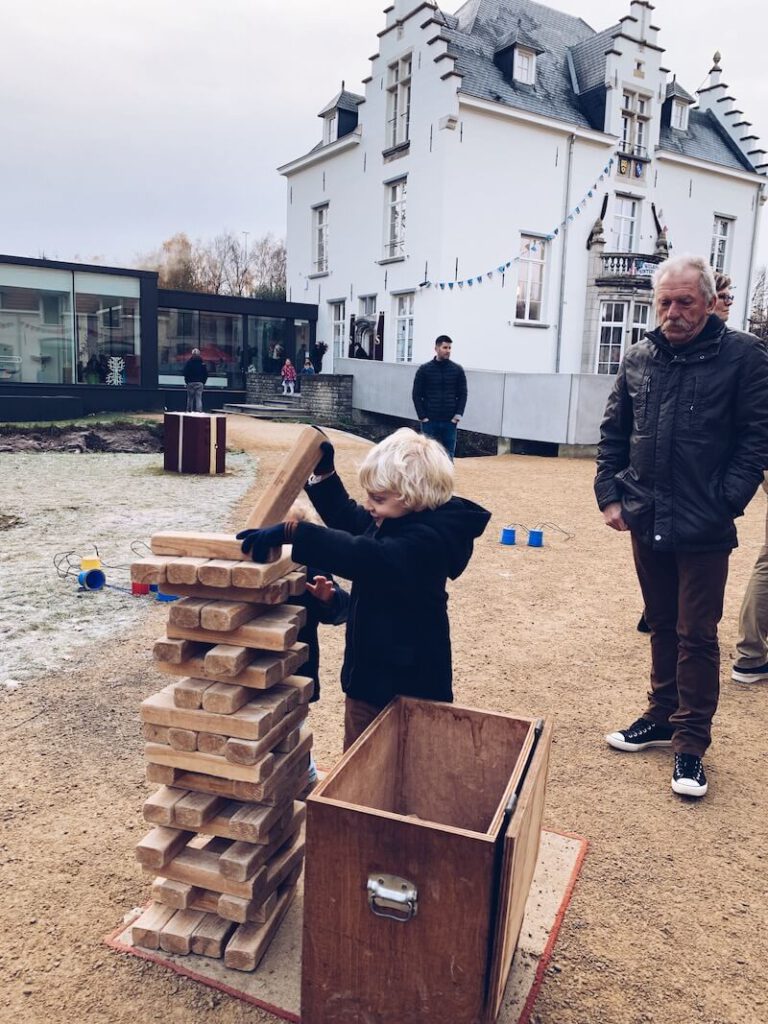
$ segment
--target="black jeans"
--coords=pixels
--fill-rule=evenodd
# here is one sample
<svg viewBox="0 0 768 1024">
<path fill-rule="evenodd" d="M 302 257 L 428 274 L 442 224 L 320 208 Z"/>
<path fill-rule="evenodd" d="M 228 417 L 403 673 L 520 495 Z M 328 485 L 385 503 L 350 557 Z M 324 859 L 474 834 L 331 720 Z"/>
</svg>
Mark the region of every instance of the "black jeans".
<svg viewBox="0 0 768 1024">
<path fill-rule="evenodd" d="M 720 660 L 717 626 L 721 618 L 730 551 L 686 552 L 659 552 L 641 543 L 633 536 L 632 541 L 635 565 L 645 604 L 645 617 L 651 632 L 651 665 L 649 703 L 642 716 L 658 724 L 675 726 L 672 744 L 674 752 L 702 756 L 711 741 L 711 722 L 718 705 Z"/>
<path fill-rule="evenodd" d="M 421 427 L 424 434 L 437 440 L 442 444 L 452 461 L 454 460 L 457 434 L 457 425 L 451 421 L 435 420 L 430 419 L 426 422 L 422 422 Z"/>
</svg>

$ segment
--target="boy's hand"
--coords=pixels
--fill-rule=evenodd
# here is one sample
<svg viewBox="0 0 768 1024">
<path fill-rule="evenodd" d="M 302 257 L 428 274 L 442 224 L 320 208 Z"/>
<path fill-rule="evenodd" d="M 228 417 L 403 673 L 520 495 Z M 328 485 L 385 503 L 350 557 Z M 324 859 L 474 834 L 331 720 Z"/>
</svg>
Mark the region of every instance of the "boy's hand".
<svg viewBox="0 0 768 1024">
<path fill-rule="evenodd" d="M 327 476 L 334 472 L 335 468 L 334 463 L 334 447 L 330 441 L 325 441 L 321 443 L 320 448 L 323 454 L 320 460 L 314 468 L 314 476 Z"/>
<path fill-rule="evenodd" d="M 270 549 L 282 546 L 286 541 L 286 523 L 281 523 L 276 525 L 261 529 L 246 529 L 236 534 L 236 539 L 242 540 L 241 549 L 245 554 L 250 554 L 253 562 L 263 562 L 267 559 Z"/>
<path fill-rule="evenodd" d="M 314 582 L 306 582 L 306 589 L 313 597 L 325 604 L 329 604 L 333 599 L 335 590 L 333 582 L 326 577 L 318 575 L 314 577 Z"/>
</svg>

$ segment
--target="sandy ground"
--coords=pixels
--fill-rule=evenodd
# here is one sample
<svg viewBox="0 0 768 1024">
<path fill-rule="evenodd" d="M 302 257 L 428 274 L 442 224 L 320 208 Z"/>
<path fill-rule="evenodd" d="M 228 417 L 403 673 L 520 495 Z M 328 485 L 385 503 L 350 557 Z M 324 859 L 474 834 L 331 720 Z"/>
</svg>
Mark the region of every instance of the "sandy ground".
<svg viewBox="0 0 768 1024">
<path fill-rule="evenodd" d="M 624 756 L 605 747 L 602 734 L 629 723 L 643 707 L 647 673 L 647 639 L 634 630 L 641 604 L 626 537 L 606 530 L 593 504 L 591 462 L 505 456 L 462 460 L 457 465 L 458 491 L 488 506 L 495 516 L 466 574 L 451 587 L 456 700 L 464 704 L 552 718 L 556 728 L 545 817 L 547 827 L 586 836 L 590 847 L 535 1013 L 537 1024 L 629 1024 L 678 1020 L 709 1024 L 757 1024 L 768 1020 L 765 967 L 768 956 L 768 818 L 765 812 L 768 687 L 750 689 L 728 681 L 740 597 L 762 538 L 766 501 L 761 492 L 740 522 L 741 547 L 733 556 L 723 624 L 723 687 L 713 746 L 706 759 L 711 791 L 704 801 L 685 803 L 670 791 L 671 757 L 665 750 Z M 272 1017 L 162 969 L 104 948 L 100 939 L 148 896 L 148 885 L 133 857 L 133 847 L 144 831 L 140 808 L 146 796 L 138 721 L 138 703 L 163 683 L 151 664 L 151 642 L 163 630 L 164 606 L 144 603 L 136 621 L 99 646 L 98 656 L 78 660 L 0 696 L 0 764 L 3 781 L 0 839 L 0 1021 L 55 1024 L 156 1021 L 196 1024 L 274 1021 Z M 229 441 L 260 459 L 255 484 L 234 509 L 223 479 L 220 506 L 210 508 L 209 530 L 238 526 L 293 436 L 295 427 L 229 418 Z M 323 700 L 311 712 L 318 761 L 329 766 L 341 752 L 341 698 L 336 689 L 343 631 L 327 628 L 323 635 Z M 546 527 L 543 549 L 500 546 L 499 530 L 509 522 L 554 524 L 574 534 L 570 541 Z M 338 465 L 349 484 L 367 444 L 338 434 Z M 10 462 L 0 457 L 5 482 Z"/>
</svg>

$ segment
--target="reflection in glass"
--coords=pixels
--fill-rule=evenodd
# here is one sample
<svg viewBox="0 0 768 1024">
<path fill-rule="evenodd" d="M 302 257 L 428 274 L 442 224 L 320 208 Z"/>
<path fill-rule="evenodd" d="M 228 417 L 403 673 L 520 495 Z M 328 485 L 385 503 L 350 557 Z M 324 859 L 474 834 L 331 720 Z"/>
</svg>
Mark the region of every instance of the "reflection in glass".
<svg viewBox="0 0 768 1024">
<path fill-rule="evenodd" d="M 0 265 L 0 383 L 19 383 L 72 384 L 73 378 L 72 276 L 70 272 L 6 265 Z"/>
<path fill-rule="evenodd" d="M 141 336 L 140 331 L 140 281 L 136 278 L 86 273 L 74 273 L 78 370 L 78 382 L 87 384 L 128 385 L 138 386 L 141 382 L 140 365 Z"/>
<path fill-rule="evenodd" d="M 248 333 L 247 366 L 258 371 L 277 374 L 288 356 L 295 364 L 296 354 L 292 333 L 289 329 L 292 325 L 290 321 L 276 318 L 248 316 Z"/>
<path fill-rule="evenodd" d="M 206 386 L 243 387 L 242 356 L 243 347 L 242 336 L 242 316 L 238 314 L 200 312 L 200 349 L 202 358 L 208 367 L 209 378 Z"/>
</svg>

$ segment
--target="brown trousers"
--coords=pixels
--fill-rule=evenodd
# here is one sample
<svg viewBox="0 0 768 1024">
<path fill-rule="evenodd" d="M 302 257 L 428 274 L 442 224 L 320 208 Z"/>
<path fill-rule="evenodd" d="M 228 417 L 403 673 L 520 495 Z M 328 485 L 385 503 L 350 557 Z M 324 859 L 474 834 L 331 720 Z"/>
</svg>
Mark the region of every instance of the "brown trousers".
<svg viewBox="0 0 768 1024">
<path fill-rule="evenodd" d="M 745 670 L 761 667 L 768 661 L 768 510 L 767 508 L 765 543 L 760 552 L 748 584 L 741 607 L 739 625 L 739 639 L 736 646 L 737 650 L 736 667 Z M 763 487 L 768 493 L 768 475 Z"/>
<path fill-rule="evenodd" d="M 366 729 L 382 710 L 382 708 L 361 700 L 345 697 L 344 737 L 343 750 L 346 751 Z"/>
<path fill-rule="evenodd" d="M 730 551 L 694 552 L 660 552 L 642 544 L 633 536 L 632 541 L 636 569 L 645 604 L 645 617 L 651 632 L 651 665 L 649 703 L 642 716 L 658 724 L 675 726 L 672 744 L 674 752 L 702 756 L 711 741 L 711 723 L 718 704 L 720 659 L 717 626 L 721 618 Z"/>
</svg>

